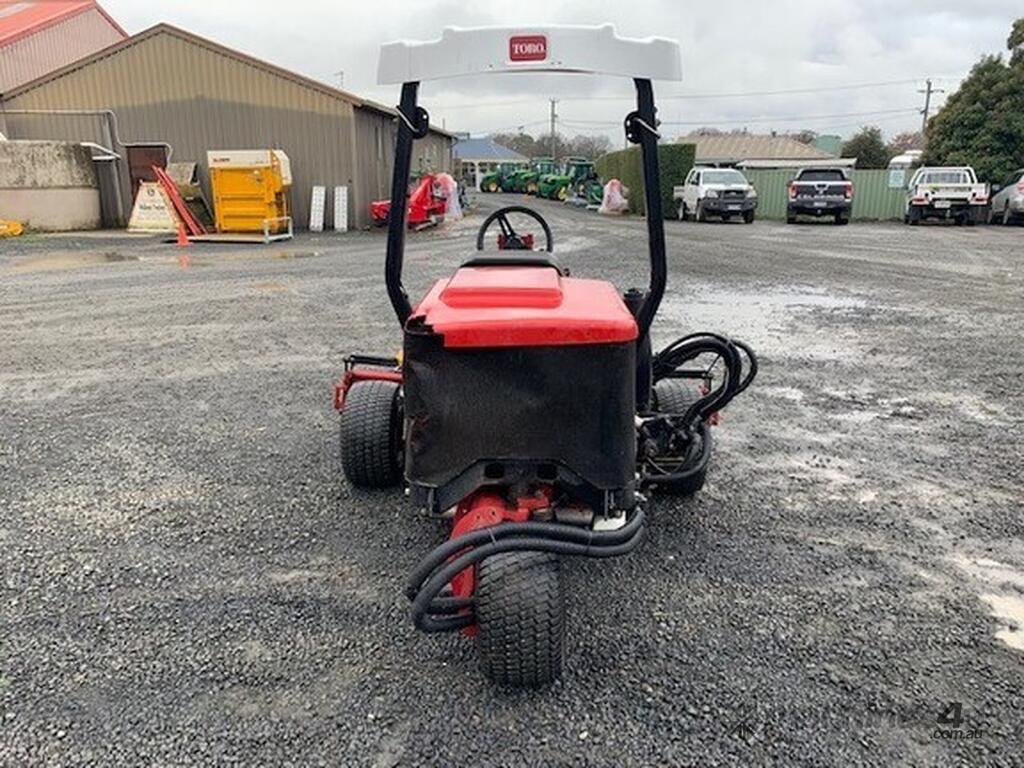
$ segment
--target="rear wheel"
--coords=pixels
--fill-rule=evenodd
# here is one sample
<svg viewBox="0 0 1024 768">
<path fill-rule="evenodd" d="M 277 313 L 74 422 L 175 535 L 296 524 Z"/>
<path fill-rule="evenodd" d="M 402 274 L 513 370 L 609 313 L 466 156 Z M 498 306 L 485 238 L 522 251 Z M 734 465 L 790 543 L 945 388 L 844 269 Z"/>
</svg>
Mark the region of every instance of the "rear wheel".
<svg viewBox="0 0 1024 768">
<path fill-rule="evenodd" d="M 538 191 L 538 184 L 535 182 L 527 182 L 525 190 L 527 194 L 532 195 L 536 195 Z"/>
<path fill-rule="evenodd" d="M 346 394 L 341 416 L 340 441 L 342 464 L 345 475 L 353 485 L 366 488 L 382 488 L 394 486 L 401 478 L 401 436 L 402 422 L 397 384 L 389 381 L 362 381 L 353 385 Z"/>
<path fill-rule="evenodd" d="M 685 380 L 673 379 L 667 379 L 657 383 L 654 388 L 654 399 L 656 410 L 661 413 L 684 414 L 691 405 L 703 396 L 698 386 Z M 702 489 L 705 483 L 707 472 L 707 466 L 701 471 L 681 480 L 667 483 L 659 483 L 658 487 L 670 493 L 689 496 L 695 494 Z"/>
<path fill-rule="evenodd" d="M 508 686 L 537 688 L 551 684 L 560 677 L 562 669 L 565 616 L 564 599 L 560 582 L 560 561 L 557 555 L 540 552 L 505 552 L 486 558 L 478 567 L 476 591 L 476 612 L 480 661 L 484 674 L 495 683 Z"/>
<path fill-rule="evenodd" d="M 568 196 L 568 188 L 564 186 L 558 189 L 557 194 L 557 199 L 560 201 L 565 201 Z"/>
</svg>

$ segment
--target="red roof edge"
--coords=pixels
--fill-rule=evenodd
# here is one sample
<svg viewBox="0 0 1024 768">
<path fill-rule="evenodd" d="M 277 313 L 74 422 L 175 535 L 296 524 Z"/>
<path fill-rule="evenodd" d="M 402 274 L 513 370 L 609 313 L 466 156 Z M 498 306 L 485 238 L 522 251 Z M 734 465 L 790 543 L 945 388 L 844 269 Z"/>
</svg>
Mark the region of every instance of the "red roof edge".
<svg viewBox="0 0 1024 768">
<path fill-rule="evenodd" d="M 128 37 L 127 32 L 94 0 L 90 0 L 74 5 L 69 4 L 68 9 L 63 12 L 45 17 L 29 24 L 16 32 L 5 37 L 0 37 L 0 46 L 6 46 L 45 29 L 73 18 L 92 10 L 97 10 L 104 18 L 110 24 L 124 37 Z"/>
</svg>

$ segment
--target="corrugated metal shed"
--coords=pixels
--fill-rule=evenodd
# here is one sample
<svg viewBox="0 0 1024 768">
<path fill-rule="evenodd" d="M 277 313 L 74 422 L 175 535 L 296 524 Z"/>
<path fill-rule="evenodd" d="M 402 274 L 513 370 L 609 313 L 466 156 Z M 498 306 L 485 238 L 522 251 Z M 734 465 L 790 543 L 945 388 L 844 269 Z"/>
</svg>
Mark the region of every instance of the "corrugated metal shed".
<svg viewBox="0 0 1024 768">
<path fill-rule="evenodd" d="M 10 90 L 125 38 L 127 33 L 93 0 L 67 0 L 60 2 L 0 2 L 0 94 Z"/>
<path fill-rule="evenodd" d="M 369 223 L 368 201 L 388 196 L 395 114 L 386 108 L 163 23 L 9 93 L 0 108 L 10 138 L 46 138 L 95 141 L 105 145 L 168 142 L 173 149 L 173 159 L 199 162 L 204 183 L 209 179 L 205 166 L 207 150 L 251 148 L 280 148 L 290 156 L 293 177 L 292 200 L 296 225 L 307 226 L 312 186 L 349 186 L 349 220 L 359 226 Z M 415 156 L 439 170 L 451 169 L 451 135 L 436 130 L 417 144 Z M 15 110 L 110 110 L 107 115 L 16 115 Z M 127 172 L 121 184 L 130 207 Z"/>
</svg>

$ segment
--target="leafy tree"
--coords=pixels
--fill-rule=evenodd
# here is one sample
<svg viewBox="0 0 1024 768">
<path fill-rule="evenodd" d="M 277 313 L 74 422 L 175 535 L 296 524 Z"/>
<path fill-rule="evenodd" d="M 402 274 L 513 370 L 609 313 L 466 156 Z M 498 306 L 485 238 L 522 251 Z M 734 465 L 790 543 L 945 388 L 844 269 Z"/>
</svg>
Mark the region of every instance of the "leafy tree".
<svg viewBox="0 0 1024 768">
<path fill-rule="evenodd" d="M 927 147 L 925 161 L 929 164 L 972 165 L 982 179 L 992 182 L 1000 182 L 1014 170 L 1024 166 L 1024 18 L 1015 22 L 1006 44 L 1012 52 L 1009 64 L 997 55 L 985 55 L 972 69 L 957 91 L 951 95 L 941 110 L 929 121 L 927 129 Z"/>
<path fill-rule="evenodd" d="M 841 156 L 845 158 L 857 157 L 857 168 L 870 169 L 878 169 L 887 167 L 890 157 L 889 151 L 884 142 L 880 128 L 872 126 L 865 126 L 842 146 Z"/>
<path fill-rule="evenodd" d="M 589 160 L 593 160 L 611 150 L 612 146 L 611 140 L 605 135 L 590 136 L 582 134 L 578 134 L 569 140 L 565 154 L 579 157 L 583 157 Z"/>
<path fill-rule="evenodd" d="M 819 135 L 816 131 L 809 129 L 802 129 L 788 134 L 789 137 L 803 144 L 812 145 Z"/>
<path fill-rule="evenodd" d="M 888 143 L 888 150 L 891 156 L 896 156 L 904 153 L 910 150 L 923 150 L 924 146 L 924 138 L 920 131 L 914 131 L 912 132 L 906 132 L 895 135 Z"/>
<path fill-rule="evenodd" d="M 536 150 L 536 139 L 530 135 L 522 132 L 517 133 L 497 133 L 490 136 L 492 141 L 515 151 L 527 157 L 532 157 L 539 153 Z"/>
</svg>

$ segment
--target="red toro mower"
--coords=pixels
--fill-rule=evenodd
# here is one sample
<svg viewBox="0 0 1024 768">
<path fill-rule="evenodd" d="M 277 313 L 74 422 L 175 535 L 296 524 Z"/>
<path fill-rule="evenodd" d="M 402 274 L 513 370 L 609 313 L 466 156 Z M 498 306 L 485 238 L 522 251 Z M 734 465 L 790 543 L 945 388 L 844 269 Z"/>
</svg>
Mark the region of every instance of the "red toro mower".
<svg viewBox="0 0 1024 768">
<path fill-rule="evenodd" d="M 388 295 L 404 334 L 402 359 L 352 355 L 334 394 L 341 415 L 341 451 L 345 475 L 357 487 L 387 487 L 405 483 L 413 503 L 447 522 L 450 538 L 427 555 L 411 575 L 407 589 L 414 625 L 427 632 L 458 631 L 476 638 L 484 674 L 500 684 L 541 687 L 560 676 L 565 619 L 559 569 L 562 556 L 609 558 L 632 552 L 644 533 L 646 497 L 652 490 L 690 495 L 702 487 L 712 452 L 711 424 L 717 413 L 750 384 L 756 373 L 756 357 L 746 345 L 713 333 L 688 334 L 652 355 L 650 330 L 665 289 L 667 272 L 657 153 L 657 123 L 651 78 L 680 80 L 678 44 L 663 39 L 627 40 L 607 26 L 536 29 L 446 29 L 438 42 L 386 44 L 381 52 L 380 82 L 402 84 L 391 210 L 404 210 L 413 141 L 428 132 L 428 114 L 416 104 L 420 80 L 496 71 L 592 72 L 633 77 L 638 105 L 625 119 L 626 137 L 642 147 L 651 275 L 648 287 L 620 292 L 611 283 L 573 277 L 554 260 L 551 228 L 537 212 L 518 206 L 493 211 L 480 226 L 475 253 L 453 275 L 443 278 L 413 307 L 402 285 L 405 221 L 390 217 L 385 268 Z"/>
<path fill-rule="evenodd" d="M 447 205 L 447 197 L 442 190 L 434 174 L 425 174 L 408 197 L 406 221 L 408 226 L 415 229 L 435 225 L 444 221 Z M 382 226 L 389 222 L 392 205 L 390 199 L 370 202 L 371 216 L 375 224 Z"/>
</svg>

